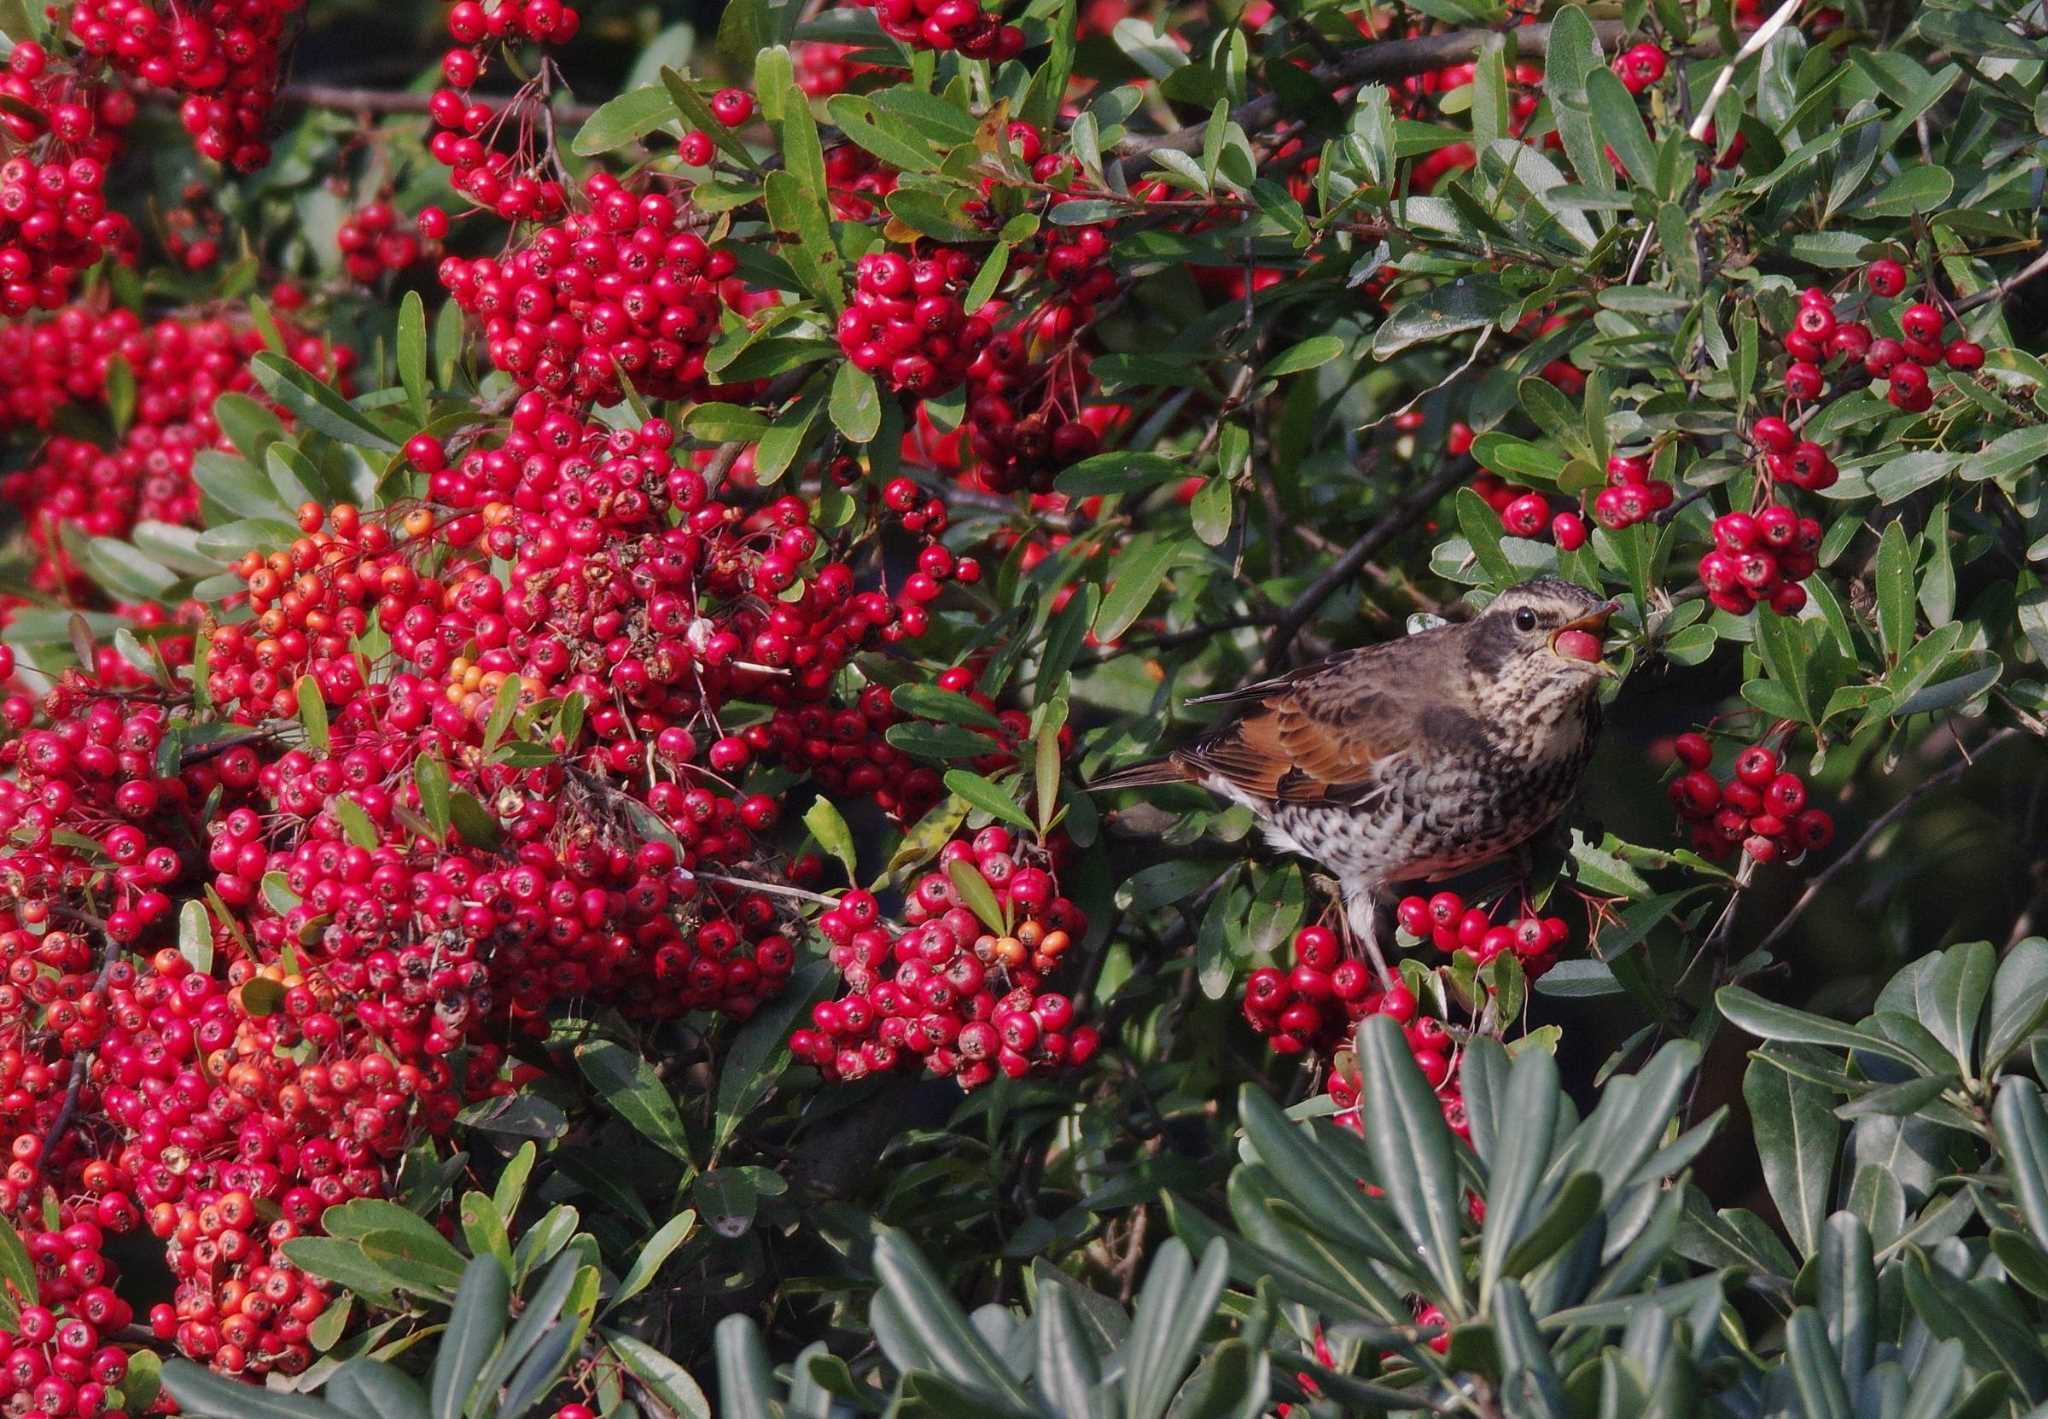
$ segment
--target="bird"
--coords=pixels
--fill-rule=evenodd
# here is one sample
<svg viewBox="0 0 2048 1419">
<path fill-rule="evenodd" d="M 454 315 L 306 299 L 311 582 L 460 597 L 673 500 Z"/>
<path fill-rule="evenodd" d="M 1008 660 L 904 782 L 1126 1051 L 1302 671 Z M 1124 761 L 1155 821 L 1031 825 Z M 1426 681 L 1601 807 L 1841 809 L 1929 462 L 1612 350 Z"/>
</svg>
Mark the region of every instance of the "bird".
<svg viewBox="0 0 2048 1419">
<path fill-rule="evenodd" d="M 1574 798 L 1592 754 L 1601 719 L 1599 686 L 1616 672 L 1604 660 L 1603 634 L 1617 604 L 1559 577 L 1541 577 L 1507 588 L 1472 619 L 1345 651 L 1298 669 L 1184 703 L 1233 707 L 1235 716 L 1163 758 L 1110 772 L 1089 784 L 1096 793 L 1191 781 L 1249 809 L 1270 846 L 1320 865 L 1335 881 L 1346 923 L 1384 981 L 1392 981 L 1375 937 L 1380 896 L 1389 884 L 1452 876 L 1508 855 L 1555 821 Z"/>
</svg>

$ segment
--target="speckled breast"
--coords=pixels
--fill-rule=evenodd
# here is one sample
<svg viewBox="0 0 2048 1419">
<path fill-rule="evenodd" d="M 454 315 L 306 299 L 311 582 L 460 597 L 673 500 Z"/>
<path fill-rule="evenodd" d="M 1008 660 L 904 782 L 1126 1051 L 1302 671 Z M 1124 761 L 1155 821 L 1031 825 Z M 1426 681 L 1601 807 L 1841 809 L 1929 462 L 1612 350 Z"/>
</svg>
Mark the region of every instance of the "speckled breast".
<svg viewBox="0 0 2048 1419">
<path fill-rule="evenodd" d="M 1392 881 L 1441 877 L 1474 867 L 1509 851 L 1554 821 L 1573 798 L 1591 754 L 1593 740 L 1589 734 L 1575 753 L 1532 762 L 1489 750 L 1417 763 L 1402 755 L 1384 762 L 1372 788 L 1350 804 L 1278 804 L 1272 823 L 1300 850 L 1342 876 Z"/>
</svg>

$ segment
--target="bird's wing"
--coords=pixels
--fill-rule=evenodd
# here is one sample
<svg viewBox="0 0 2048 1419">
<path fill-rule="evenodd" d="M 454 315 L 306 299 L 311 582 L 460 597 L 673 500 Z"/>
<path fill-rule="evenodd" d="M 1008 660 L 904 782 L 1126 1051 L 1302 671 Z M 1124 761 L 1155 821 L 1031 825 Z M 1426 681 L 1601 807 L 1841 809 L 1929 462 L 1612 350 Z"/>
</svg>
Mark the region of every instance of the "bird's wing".
<svg viewBox="0 0 2048 1419">
<path fill-rule="evenodd" d="M 1195 778 L 1217 776 L 1252 796 L 1287 802 L 1349 802 L 1372 790 L 1376 765 L 1414 744 L 1429 696 L 1410 662 L 1416 661 L 1411 641 L 1362 648 L 1210 700 L 1247 706 L 1239 718 L 1172 756 Z"/>
</svg>

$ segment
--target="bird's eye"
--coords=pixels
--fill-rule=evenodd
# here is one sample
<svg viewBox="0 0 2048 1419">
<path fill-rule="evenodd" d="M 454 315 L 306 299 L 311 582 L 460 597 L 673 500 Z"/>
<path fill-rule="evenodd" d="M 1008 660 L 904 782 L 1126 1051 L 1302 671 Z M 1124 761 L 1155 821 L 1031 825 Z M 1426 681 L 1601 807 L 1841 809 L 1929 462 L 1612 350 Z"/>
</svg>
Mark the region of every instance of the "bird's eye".
<svg viewBox="0 0 2048 1419">
<path fill-rule="evenodd" d="M 1533 610 L 1525 607 L 1516 611 L 1514 615 L 1514 626 L 1518 631 L 1527 632 L 1534 630 L 1538 623 L 1537 615 Z"/>
</svg>

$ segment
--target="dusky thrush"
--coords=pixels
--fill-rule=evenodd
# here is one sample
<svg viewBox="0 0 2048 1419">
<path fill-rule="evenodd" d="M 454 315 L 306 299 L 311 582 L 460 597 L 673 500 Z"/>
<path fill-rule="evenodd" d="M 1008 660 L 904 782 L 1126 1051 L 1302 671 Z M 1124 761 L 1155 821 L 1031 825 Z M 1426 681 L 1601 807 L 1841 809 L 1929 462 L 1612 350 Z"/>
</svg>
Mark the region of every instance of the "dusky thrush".
<svg viewBox="0 0 2048 1419">
<path fill-rule="evenodd" d="M 1269 843 L 1324 867 L 1336 880 L 1349 924 L 1384 973 L 1375 937 L 1377 895 L 1387 883 L 1451 876 L 1505 855 L 1551 824 L 1574 797 L 1591 756 L 1600 720 L 1599 681 L 1612 672 L 1602 659 L 1601 637 L 1615 605 L 1568 581 L 1545 577 L 1509 588 L 1473 619 L 1342 652 L 1290 672 L 1186 703 L 1239 706 L 1236 717 L 1162 759 L 1111 772 L 1091 786 L 1106 791 L 1190 780 L 1250 808 Z"/>
</svg>

